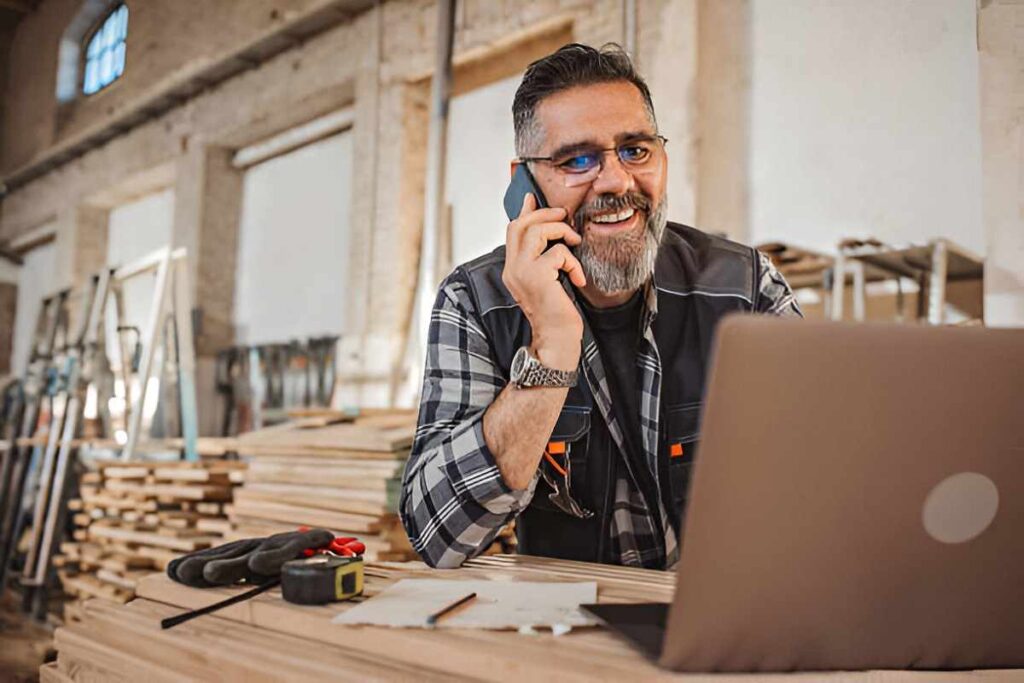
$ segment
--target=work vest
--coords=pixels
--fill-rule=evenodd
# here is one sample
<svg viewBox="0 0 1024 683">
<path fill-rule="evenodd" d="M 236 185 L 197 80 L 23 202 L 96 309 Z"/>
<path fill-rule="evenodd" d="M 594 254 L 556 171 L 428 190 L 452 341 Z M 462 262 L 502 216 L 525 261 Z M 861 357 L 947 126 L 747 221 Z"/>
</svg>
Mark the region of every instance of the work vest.
<svg viewBox="0 0 1024 683">
<path fill-rule="evenodd" d="M 657 459 L 662 485 L 653 495 L 661 496 L 677 534 L 681 528 L 689 481 L 699 441 L 701 409 L 715 326 L 726 313 L 754 311 L 758 299 L 759 262 L 753 249 L 681 224 L 668 223 L 657 255 L 654 278 L 658 309 L 651 327 L 660 357 L 662 377 L 658 426 L 659 442 Z M 586 561 L 615 562 L 608 536 L 616 468 L 623 457 L 595 405 L 591 388 L 582 371 L 577 385 L 570 390 L 549 440 L 569 463 L 571 496 L 593 514 L 584 518 L 567 513 L 551 502 L 550 495 L 555 492 L 546 477 L 540 479 L 530 504 L 517 518 L 516 529 L 520 553 Z M 531 326 L 502 281 L 506 248 L 502 247 L 460 267 L 454 275 L 465 282 L 491 345 L 492 360 L 507 382 L 513 356 L 520 347 L 531 344 Z M 540 467 L 550 466 L 544 459 Z"/>
</svg>

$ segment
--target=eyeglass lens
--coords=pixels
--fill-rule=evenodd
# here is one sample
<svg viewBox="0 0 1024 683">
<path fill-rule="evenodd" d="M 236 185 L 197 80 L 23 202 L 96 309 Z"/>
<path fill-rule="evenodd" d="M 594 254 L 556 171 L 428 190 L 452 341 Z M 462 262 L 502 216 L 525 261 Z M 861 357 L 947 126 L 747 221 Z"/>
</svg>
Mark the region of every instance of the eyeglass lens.
<svg viewBox="0 0 1024 683">
<path fill-rule="evenodd" d="M 565 187 L 576 187 L 591 183 L 600 175 L 605 164 L 609 163 L 606 159 L 610 152 L 614 151 L 619 164 L 633 176 L 647 176 L 660 171 L 664 155 L 664 146 L 660 139 L 651 141 L 633 142 L 624 144 L 613 150 L 596 150 L 577 155 L 561 162 L 556 162 L 555 166 L 561 173 Z M 580 167 L 579 171 L 572 170 L 574 165 Z"/>
</svg>

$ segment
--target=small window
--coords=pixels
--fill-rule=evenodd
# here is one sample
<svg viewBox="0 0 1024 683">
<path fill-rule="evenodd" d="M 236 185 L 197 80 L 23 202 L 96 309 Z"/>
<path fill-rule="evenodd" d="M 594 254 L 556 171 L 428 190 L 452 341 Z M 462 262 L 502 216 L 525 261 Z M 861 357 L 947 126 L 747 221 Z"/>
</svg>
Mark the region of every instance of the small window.
<svg viewBox="0 0 1024 683">
<path fill-rule="evenodd" d="M 83 92 L 87 95 L 92 94 L 104 88 L 121 76 L 124 71 L 128 16 L 128 7 L 122 4 L 111 12 L 89 39 L 85 55 L 85 65 L 83 85 Z"/>
</svg>

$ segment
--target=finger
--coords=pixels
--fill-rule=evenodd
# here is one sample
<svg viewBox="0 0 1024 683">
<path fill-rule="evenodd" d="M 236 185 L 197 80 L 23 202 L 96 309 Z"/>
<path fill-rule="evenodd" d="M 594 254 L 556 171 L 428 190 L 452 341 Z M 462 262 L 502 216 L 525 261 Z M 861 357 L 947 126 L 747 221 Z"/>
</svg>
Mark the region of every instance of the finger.
<svg viewBox="0 0 1024 683">
<path fill-rule="evenodd" d="M 581 264 L 579 261 L 564 244 L 559 244 L 551 248 L 540 257 L 537 261 L 542 262 L 557 271 L 562 271 L 566 272 L 571 282 L 576 286 L 581 288 L 586 286 L 586 278 Z"/>
<path fill-rule="evenodd" d="M 531 193 L 525 193 L 520 212 L 518 216 L 520 218 L 524 217 L 537 208 L 536 197 Z"/>
<path fill-rule="evenodd" d="M 535 258 L 551 246 L 550 242 L 554 240 L 564 240 L 567 245 L 572 246 L 577 245 L 583 240 L 574 230 L 564 223 L 558 222 L 554 223 L 543 223 L 531 226 L 523 235 L 520 242 L 520 249 L 522 253 L 528 253 Z"/>
<path fill-rule="evenodd" d="M 555 208 L 541 208 L 514 220 L 509 223 L 506 234 L 506 247 L 508 253 L 516 253 L 519 249 L 522 232 L 532 225 L 544 222 L 558 222 L 564 220 L 566 213 L 564 208 Z"/>
</svg>

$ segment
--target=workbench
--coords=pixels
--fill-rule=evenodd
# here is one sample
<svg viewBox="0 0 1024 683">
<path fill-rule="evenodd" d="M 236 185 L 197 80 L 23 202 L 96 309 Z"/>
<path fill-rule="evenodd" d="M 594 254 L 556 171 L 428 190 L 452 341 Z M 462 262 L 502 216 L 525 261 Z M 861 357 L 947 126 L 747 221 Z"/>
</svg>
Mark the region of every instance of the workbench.
<svg viewBox="0 0 1024 683">
<path fill-rule="evenodd" d="M 296 606 L 282 600 L 278 589 L 162 632 L 158 623 L 162 618 L 207 605 L 241 592 L 242 588 L 196 589 L 176 584 L 160 573 L 139 580 L 136 600 L 123 606 L 94 600 L 82 604 L 69 622 L 55 632 L 58 661 L 41 668 L 41 681 L 97 680 L 161 682 L 191 680 L 247 681 L 302 680 L 308 676 L 323 676 L 330 680 L 481 680 L 508 681 L 683 680 L 695 683 L 758 683 L 762 681 L 824 681 L 828 683 L 882 683 L 936 681 L 1024 681 L 1024 670 L 938 673 L 886 671 L 756 675 L 681 675 L 663 671 L 604 628 L 582 628 L 561 636 L 489 631 L 398 629 L 338 626 L 329 622 L 354 603 L 338 603 L 326 606 Z M 365 595 L 372 596 L 401 578 L 430 578 L 553 581 L 597 581 L 600 602 L 671 601 L 674 587 L 673 573 L 522 556 L 497 555 L 473 560 L 459 570 L 433 570 L 418 562 L 367 563 Z"/>
</svg>

